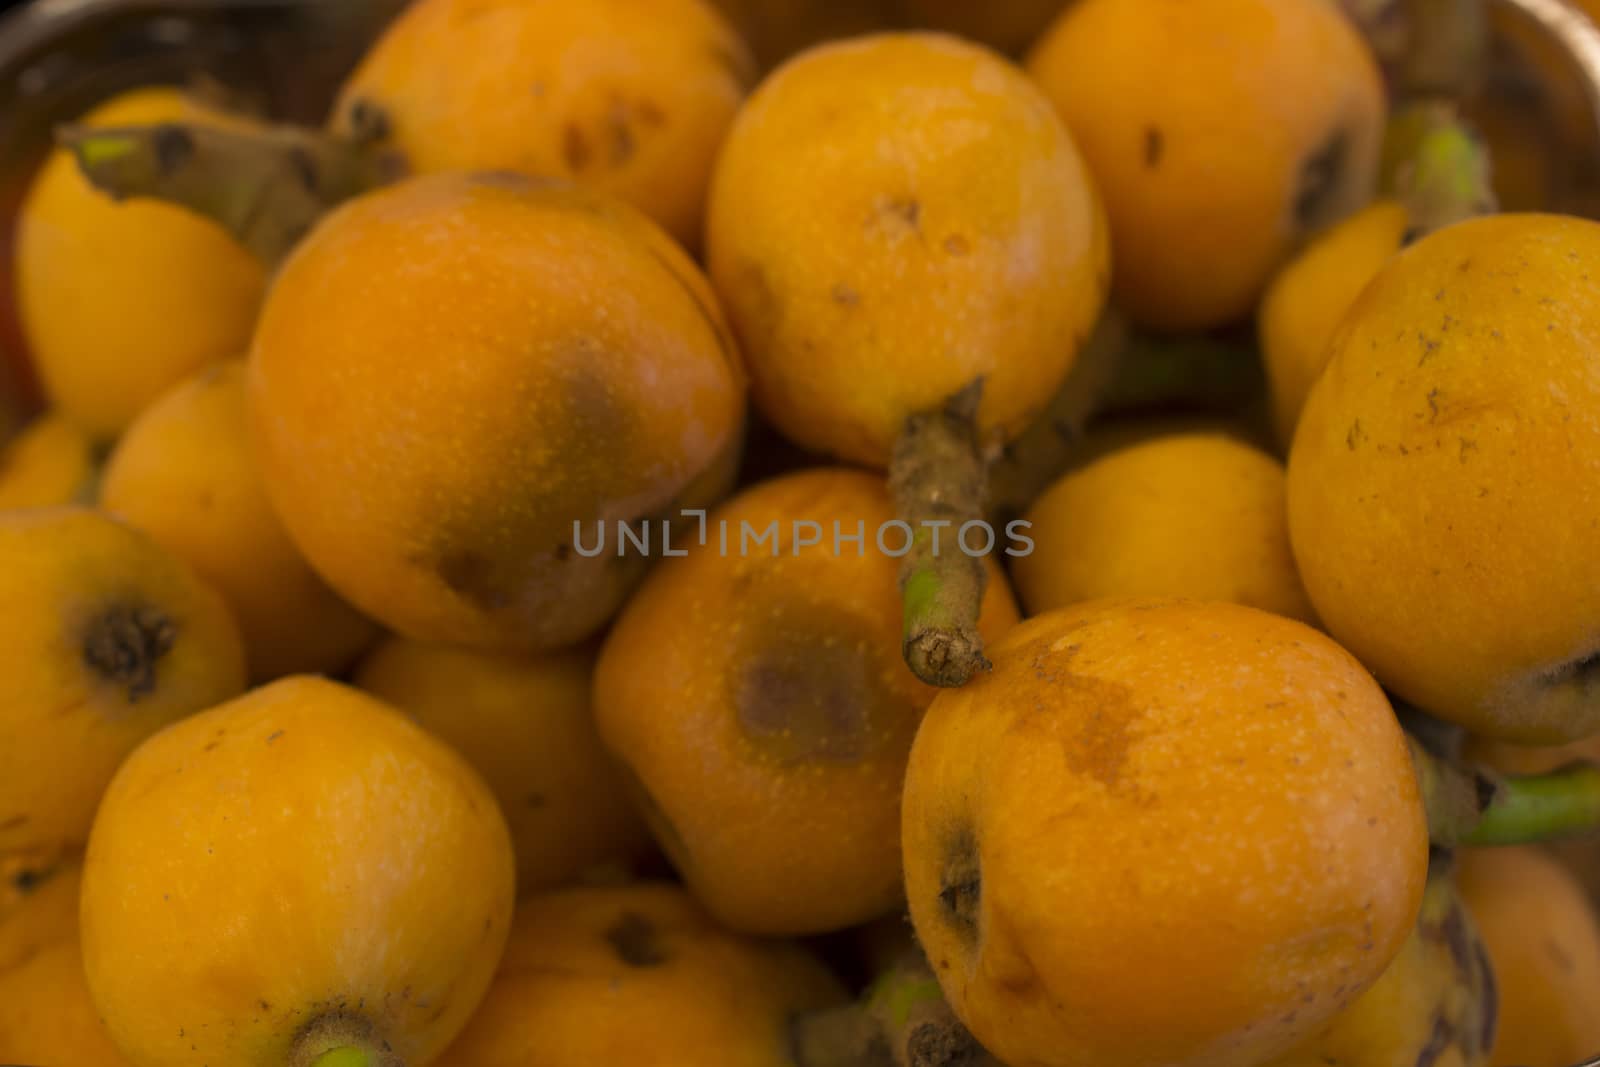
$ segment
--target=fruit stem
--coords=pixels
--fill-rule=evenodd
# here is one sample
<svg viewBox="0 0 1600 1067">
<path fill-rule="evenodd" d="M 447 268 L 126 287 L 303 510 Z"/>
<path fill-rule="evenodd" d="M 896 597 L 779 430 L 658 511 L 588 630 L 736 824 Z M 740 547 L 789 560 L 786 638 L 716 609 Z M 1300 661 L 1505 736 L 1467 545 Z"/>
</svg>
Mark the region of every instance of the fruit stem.
<svg viewBox="0 0 1600 1067">
<path fill-rule="evenodd" d="M 910 417 L 896 445 L 890 472 L 890 486 L 899 518 L 911 526 L 911 545 L 902 563 L 900 580 L 903 603 L 903 656 L 915 675 L 927 684 L 949 688 L 963 686 L 977 671 L 989 669 L 977 623 L 987 580 L 983 559 L 964 550 L 958 542 L 968 523 L 982 522 L 987 473 L 974 421 L 984 385 L 981 378 L 938 409 Z"/>
<path fill-rule="evenodd" d="M 270 127 L 247 131 L 184 123 L 163 123 L 144 126 L 97 128 L 67 125 L 57 130 L 58 143 L 75 154 L 80 170 L 94 186 L 116 199 L 147 198 L 175 204 L 216 222 L 267 265 L 276 267 L 319 218 L 343 201 L 394 179 L 401 171 L 395 159 L 364 145 L 293 127 Z"/>
<path fill-rule="evenodd" d="M 1512 845 L 1600 833 L 1600 766 L 1584 762 L 1577 762 L 1545 774 L 1532 776 L 1510 776 L 1503 778 L 1495 798 L 1463 843 L 1475 846 Z"/>
<path fill-rule="evenodd" d="M 353 1047 L 340 1047 L 324 1052 L 313 1061 L 312 1067 L 377 1067 L 377 1062 L 367 1050 Z"/>
<path fill-rule="evenodd" d="M 795 1057 L 798 1067 L 999 1067 L 953 1014 L 933 973 L 919 953 L 895 963 L 876 979 L 856 1003 L 798 1017 L 793 1029 Z"/>
<path fill-rule="evenodd" d="M 1485 146 L 1464 121 L 1453 103 L 1436 100 L 1417 102 L 1403 106 L 1392 115 L 1385 134 L 1382 182 L 1385 191 L 1405 205 L 1409 217 L 1408 242 L 1454 223 L 1495 211 L 1496 201 L 1491 182 L 1491 164 Z"/>
<path fill-rule="evenodd" d="M 1407 735 L 1427 813 L 1431 842 L 1440 848 L 1529 844 L 1600 832 L 1600 766 L 1581 761 L 1542 775 L 1500 776 L 1484 768 L 1441 758 Z"/>
</svg>

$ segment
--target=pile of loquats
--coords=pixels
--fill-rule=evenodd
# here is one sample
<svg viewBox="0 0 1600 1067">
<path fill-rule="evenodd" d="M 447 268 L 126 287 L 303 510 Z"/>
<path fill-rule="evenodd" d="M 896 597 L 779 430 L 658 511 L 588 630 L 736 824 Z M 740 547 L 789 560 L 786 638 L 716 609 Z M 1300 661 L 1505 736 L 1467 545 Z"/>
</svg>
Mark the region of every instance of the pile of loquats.
<svg viewBox="0 0 1600 1067">
<path fill-rule="evenodd" d="M 63 127 L 16 217 L 14 308 L 43 403 L 0 450 L 0 1064 L 72 1067 L 1569 1067 L 1600 1053 L 1600 786 L 1600 621 L 1600 224 L 1539 203 L 1515 114 L 1476 127 L 1463 95 L 1489 54 L 1473 0 L 1335 4 L 1332 0 L 414 0 L 370 47 L 318 130 L 277 123 L 219 95 L 154 84 L 118 95 Z"/>
</svg>

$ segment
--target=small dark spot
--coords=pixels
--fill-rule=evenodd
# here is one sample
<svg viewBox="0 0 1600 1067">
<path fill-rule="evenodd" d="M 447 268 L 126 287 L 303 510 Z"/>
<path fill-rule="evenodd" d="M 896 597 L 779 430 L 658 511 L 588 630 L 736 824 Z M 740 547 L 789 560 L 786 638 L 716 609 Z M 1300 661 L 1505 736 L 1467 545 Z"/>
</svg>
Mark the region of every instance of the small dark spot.
<svg viewBox="0 0 1600 1067">
<path fill-rule="evenodd" d="M 1463 437 L 1459 439 L 1459 458 L 1461 463 L 1466 463 L 1469 452 L 1478 451 L 1478 445 L 1475 439 Z"/>
<path fill-rule="evenodd" d="M 885 198 L 880 205 L 880 212 L 896 219 L 914 231 L 920 229 L 921 203 L 913 197 L 902 196 Z"/>
<path fill-rule="evenodd" d="M 559 563 L 563 563 L 569 561 L 573 552 L 573 548 L 565 543 L 556 547 L 553 554 L 555 560 Z"/>
<path fill-rule="evenodd" d="M 495 565 L 486 557 L 470 548 L 443 555 L 434 565 L 434 570 L 446 587 L 459 596 L 486 611 L 497 611 L 510 604 L 510 595 L 503 583 L 497 580 Z"/>
<path fill-rule="evenodd" d="M 163 174 L 170 175 L 178 171 L 195 155 L 196 147 L 192 135 L 180 125 L 164 123 L 156 126 L 152 132 L 153 145 L 158 169 Z"/>
<path fill-rule="evenodd" d="M 1143 150 L 1143 159 L 1146 169 L 1158 169 L 1164 155 L 1164 132 L 1157 126 L 1147 126 L 1144 131 Z"/>
<path fill-rule="evenodd" d="M 1296 222 L 1303 228 L 1312 228 L 1318 224 L 1337 200 L 1347 162 L 1349 143 L 1345 130 L 1335 131 L 1302 166 L 1293 207 Z"/>
<path fill-rule="evenodd" d="M 1358 445 L 1366 441 L 1367 436 L 1361 425 L 1360 419 L 1356 418 L 1351 425 L 1347 433 L 1346 440 L 1348 449 L 1352 451 L 1356 450 Z"/>
<path fill-rule="evenodd" d="M 970 251 L 970 244 L 964 236 L 957 234 L 953 234 L 945 238 L 943 245 L 944 250 L 950 255 L 960 257 L 968 255 Z"/>
<path fill-rule="evenodd" d="M 1440 340 L 1428 337 L 1418 330 L 1417 337 L 1422 349 L 1417 366 L 1421 367 L 1436 354 L 1440 346 Z"/>
<path fill-rule="evenodd" d="M 270 1002 L 264 999 L 258 1001 L 259 1008 L 264 1012 L 269 1012 L 272 1010 L 272 1006 Z"/>
<path fill-rule="evenodd" d="M 575 124 L 569 123 L 563 129 L 563 156 L 570 170 L 580 172 L 586 167 L 591 158 L 591 151 L 586 137 L 581 129 Z"/>
<path fill-rule="evenodd" d="M 369 99 L 359 96 L 352 103 L 346 116 L 351 136 L 359 143 L 372 144 L 386 141 L 391 137 L 393 130 L 392 122 L 387 111 Z"/>
<path fill-rule="evenodd" d="M 645 968 L 658 966 L 666 962 L 668 957 L 660 942 L 658 930 L 650 920 L 632 911 L 624 912 L 614 924 L 606 930 L 604 936 L 622 962 L 630 967 Z"/>
<path fill-rule="evenodd" d="M 607 123 L 610 145 L 610 165 L 614 168 L 621 167 L 633 157 L 637 147 L 635 135 L 629 123 L 629 118 L 625 105 L 618 104 L 613 106 Z"/>
<path fill-rule="evenodd" d="M 957 828 L 946 843 L 938 897 L 944 917 L 969 942 L 976 942 L 982 890 L 981 868 L 976 838 L 970 826 L 962 825 Z"/>
<path fill-rule="evenodd" d="M 858 305 L 860 301 L 860 296 L 858 292 L 847 284 L 842 282 L 834 285 L 831 291 L 832 300 L 838 305 L 846 307 L 853 307 Z"/>
<path fill-rule="evenodd" d="M 107 610 L 90 622 L 81 644 L 84 663 L 103 681 L 126 688 L 128 702 L 134 703 L 155 689 L 158 663 L 176 644 L 178 628 L 167 616 L 154 607 L 143 605 L 118 605 Z"/>
<path fill-rule="evenodd" d="M 214 750 L 219 747 L 220 742 L 213 740 L 205 745 L 203 749 L 204 752 L 209 752 Z"/>
<path fill-rule="evenodd" d="M 267 744 L 271 744 L 284 735 L 284 731 L 279 729 L 270 734 L 265 740 Z"/>
<path fill-rule="evenodd" d="M 1439 415 L 1440 407 L 1438 402 L 1441 392 L 1438 388 L 1432 388 L 1427 395 L 1427 400 L 1430 410 L 1430 422 L 1436 421 Z"/>
</svg>

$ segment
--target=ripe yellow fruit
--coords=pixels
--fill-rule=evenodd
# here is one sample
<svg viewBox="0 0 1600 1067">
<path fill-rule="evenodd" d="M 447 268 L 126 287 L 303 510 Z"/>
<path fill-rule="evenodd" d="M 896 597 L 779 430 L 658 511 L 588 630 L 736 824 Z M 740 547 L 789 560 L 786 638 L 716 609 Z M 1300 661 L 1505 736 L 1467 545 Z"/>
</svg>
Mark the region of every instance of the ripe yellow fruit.
<svg viewBox="0 0 1600 1067">
<path fill-rule="evenodd" d="M 1600 732 L 1596 674 L 1600 644 L 1600 555 L 1592 551 L 1593 531 L 1600 523 L 1600 483 L 1590 476 L 1600 458 L 1600 380 L 1592 371 L 1600 324 L 1591 271 L 1600 259 L 1600 223 L 1561 216 L 1501 215 L 1456 224 L 1426 237 L 1395 257 L 1360 295 L 1333 339 L 1328 364 L 1304 408 L 1288 466 L 1291 540 L 1309 596 L 1326 628 L 1401 698 L 1484 736 L 1530 743 L 1558 743 Z"/>
<path fill-rule="evenodd" d="M 1464 900 L 1481 930 L 1496 971 L 1502 993 L 1499 1033 L 1491 1059 L 1499 1067 L 1568 1067 L 1600 1052 L 1600 921 L 1582 890 L 1560 866 L 1533 847 L 1472 851 L 1462 857 L 1460 885 Z"/>
<path fill-rule="evenodd" d="M 1380 200 L 1321 234 L 1275 276 L 1263 299 L 1259 315 L 1260 344 L 1270 387 L 1276 428 L 1285 447 L 1290 444 L 1305 400 L 1330 357 L 1329 345 L 1339 324 L 1362 291 L 1401 247 L 1409 222 L 1409 212 L 1397 201 Z"/>
<path fill-rule="evenodd" d="M 623 771 L 601 744 L 590 703 L 594 652 L 578 650 L 534 656 L 509 656 L 422 644 L 395 637 L 379 647 L 362 663 L 354 678 L 356 685 L 402 710 L 467 758 L 495 793 L 508 823 L 517 860 L 519 893 L 525 894 L 557 886 L 600 868 L 626 868 L 648 851 L 649 831 L 634 808 Z"/>
<path fill-rule="evenodd" d="M 337 597 L 311 569 L 289 539 L 268 500 L 251 447 L 244 363 L 236 360 L 209 369 L 164 396 L 142 414 L 117 445 L 107 463 L 101 488 L 101 506 L 143 531 L 189 565 L 223 594 L 240 626 L 252 677 L 259 681 L 302 672 L 335 672 L 348 666 L 377 636 L 377 627 Z"/>
<path fill-rule="evenodd" d="M 17 294 L 28 343 L 46 392 L 58 411 L 98 438 L 113 439 L 148 404 L 203 365 L 237 355 L 247 347 L 266 282 L 263 268 L 219 226 L 177 207 L 151 201 L 115 202 L 89 185 L 67 150 L 56 150 L 41 169 L 19 213 L 17 223 Z M 170 89 L 148 89 L 125 93 L 85 117 L 86 125 L 105 127 L 177 121 L 222 124 L 231 122 Z"/>
<path fill-rule="evenodd" d="M 1381 75 L 1365 44 L 1335 3 L 1324 0 L 1080 0 L 1067 6 L 1029 56 L 1028 68 L 1067 121 L 1105 197 L 1111 224 L 1116 300 L 1138 323 L 1170 331 L 1215 327 L 1248 316 L 1272 274 L 1301 239 L 1365 204 L 1376 183 L 1385 109 Z"/>
<path fill-rule="evenodd" d="M 1407 744 L 1381 689 L 1347 652 L 1305 625 L 1241 606 L 1178 601 L 1101 601 L 1028 620 L 990 649 L 995 670 L 934 699 L 913 746 L 905 787 L 903 845 L 910 916 L 952 1008 L 984 1046 L 1010 1067 L 1144 1067 L 1260 1063 L 1308 1038 L 1376 981 L 1401 949 L 1419 913 L 1428 860 L 1427 826 Z"/>
<path fill-rule="evenodd" d="M 1284 467 L 1276 459 L 1222 430 L 1160 434 L 1105 452 L 1064 476 L 1042 495 L 1026 516 L 1034 550 L 1011 563 L 1017 591 L 1031 614 L 1105 597 L 1147 595 L 1234 602 L 1309 622 L 1314 616 L 1300 581 L 1289 545 Z"/>
<path fill-rule="evenodd" d="M 594 1067 L 625 1064 L 631 1067 L 683 1067 L 690 1064 L 724 1064 L 742 1067 L 793 1067 L 789 1027 L 796 1014 L 842 1002 L 844 991 L 816 959 L 798 946 L 740 938 L 716 926 L 687 893 L 675 886 L 642 884 L 618 888 L 565 890 L 527 898 L 519 906 L 505 957 L 485 1002 L 461 1036 L 438 1061 L 438 1067 Z"/>
<path fill-rule="evenodd" d="M 797 57 L 763 83 L 741 112 L 718 164 L 708 213 L 707 264 L 750 360 L 755 401 L 784 435 L 811 449 L 854 462 L 883 466 L 909 415 L 938 408 L 982 377 L 984 386 L 978 425 L 987 441 L 1004 441 L 1020 433 L 1061 385 L 1105 300 L 1109 252 L 1103 212 L 1073 141 L 1036 87 L 1015 67 L 985 49 L 934 34 L 893 34 L 822 46 Z"/>
<path fill-rule="evenodd" d="M 93 440 L 77 426 L 58 415 L 47 415 L 36 420 L 15 437 L 0 446 L 0 511 L 27 508 L 55 507 L 87 502 L 85 498 L 92 494 L 97 466 Z"/>
<path fill-rule="evenodd" d="M 698 244 L 707 189 L 716 154 L 755 71 L 745 45 L 707 0 L 496 0 L 421 0 L 408 8 L 379 40 L 341 93 L 335 125 L 344 132 L 375 132 L 400 151 L 415 172 L 504 171 L 567 178 L 630 202 L 691 248 Z"/>
<path fill-rule="evenodd" d="M 47 856 L 83 846 L 103 791 L 122 759 L 143 740 L 174 721 L 237 695 L 246 682 L 238 631 L 221 598 L 178 561 L 141 534 L 97 512 L 78 509 L 46 509 L 0 513 L 0 647 L 5 649 L 6 668 L 0 672 L 0 854 L 31 851 Z"/>
<path fill-rule="evenodd" d="M 606 641 L 596 673 L 596 710 L 602 736 L 636 778 L 653 831 L 692 890 L 718 920 L 739 931 L 766 934 L 819 933 L 866 921 L 896 908 L 903 894 L 897 847 L 900 794 L 906 756 L 923 712 L 937 692 L 914 677 L 903 661 L 898 562 L 874 545 L 879 529 L 895 516 L 881 477 L 840 468 L 798 473 L 749 488 L 709 516 L 707 543 L 660 564 L 626 608 Z M 1005 578 L 993 567 L 979 624 L 986 641 L 996 639 L 1017 620 Z M 861 545 L 834 544 L 834 522 L 845 537 L 863 532 Z M 746 531 L 771 532 L 764 546 L 746 539 Z"/>
<path fill-rule="evenodd" d="M 122 765 L 99 810 L 85 860 L 82 905 L 83 958 L 93 998 L 116 1042 L 136 1067 L 307 1067 L 328 1049 L 365 1051 L 371 1064 L 427 1064 L 460 1032 L 488 987 L 507 937 L 514 894 L 514 862 L 504 821 L 489 790 L 459 755 L 388 706 L 346 687 L 318 679 L 292 677 L 184 721 L 146 742 Z"/>
</svg>

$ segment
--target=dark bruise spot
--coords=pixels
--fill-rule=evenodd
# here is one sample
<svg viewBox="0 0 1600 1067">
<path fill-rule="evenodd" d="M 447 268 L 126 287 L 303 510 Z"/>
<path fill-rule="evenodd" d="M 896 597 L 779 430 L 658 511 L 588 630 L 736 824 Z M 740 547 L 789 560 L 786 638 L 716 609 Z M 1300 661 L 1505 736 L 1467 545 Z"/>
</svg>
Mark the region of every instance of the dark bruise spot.
<svg viewBox="0 0 1600 1067">
<path fill-rule="evenodd" d="M 387 110 L 366 97 L 357 97 L 352 102 L 347 113 L 347 122 L 351 136 L 360 144 L 374 144 L 388 140 L 393 133 L 393 125 Z"/>
<path fill-rule="evenodd" d="M 134 703 L 155 689 L 158 663 L 173 648 L 177 638 L 178 628 L 167 615 L 152 606 L 123 604 L 112 607 L 89 622 L 81 644 L 84 662 L 101 680 L 126 689 L 128 702 Z"/>
<path fill-rule="evenodd" d="M 942 914 L 966 942 L 976 943 L 978 932 L 982 886 L 981 867 L 976 836 L 970 824 L 963 823 L 949 836 L 944 849 L 944 865 L 941 873 L 939 899 Z"/>
<path fill-rule="evenodd" d="M 1435 1016 L 1432 1030 L 1429 1039 L 1417 1055 L 1414 1067 L 1433 1067 L 1448 1049 L 1451 1043 L 1451 1027 L 1447 1018 L 1442 1013 Z"/>
<path fill-rule="evenodd" d="M 264 999 L 258 1000 L 258 1005 L 262 1012 L 269 1012 L 272 1010 L 272 1006 L 270 1002 Z"/>
<path fill-rule="evenodd" d="M 1349 140 L 1345 131 L 1341 129 L 1335 131 L 1302 166 L 1293 207 L 1295 220 L 1303 228 L 1315 227 L 1325 216 L 1337 200 L 1349 153 Z"/>
<path fill-rule="evenodd" d="M 608 118 L 607 127 L 610 145 L 609 162 L 613 168 L 621 167 L 629 161 L 635 153 L 637 146 L 635 135 L 630 124 L 626 105 L 618 103 L 613 106 Z"/>
<path fill-rule="evenodd" d="M 921 205 L 917 198 L 906 196 L 895 196 L 885 198 L 880 202 L 879 209 L 880 214 L 896 220 L 913 231 L 920 231 Z"/>
<path fill-rule="evenodd" d="M 1499 993 L 1499 981 L 1484 943 L 1479 939 L 1475 944 L 1477 963 L 1482 982 L 1481 1009 L 1483 1013 L 1479 1036 L 1480 1043 L 1479 1050 L 1484 1053 L 1492 1049 L 1498 1035 Z"/>
<path fill-rule="evenodd" d="M 862 761 L 874 747 L 873 712 L 878 689 L 870 656 L 858 643 L 819 627 L 789 626 L 754 640 L 737 659 L 738 665 L 730 683 L 737 727 L 761 754 L 788 766 L 807 764 L 849 765 Z"/>
<path fill-rule="evenodd" d="M 1154 126 L 1149 126 L 1144 130 L 1143 151 L 1143 160 L 1147 169 L 1158 169 L 1163 159 L 1165 143 L 1163 130 Z"/>
<path fill-rule="evenodd" d="M 586 137 L 581 129 L 575 124 L 567 123 L 563 131 L 563 156 L 568 166 L 573 172 L 581 172 L 591 160 L 591 150 Z"/>
<path fill-rule="evenodd" d="M 644 968 L 660 966 L 668 960 L 664 947 L 660 943 L 659 932 L 650 920 L 634 912 L 624 912 L 613 925 L 606 930 L 604 936 L 620 960 L 629 967 Z"/>
<path fill-rule="evenodd" d="M 196 148 L 192 135 L 180 126 L 168 122 L 156 126 L 152 132 L 153 145 L 158 169 L 162 174 L 170 175 L 181 169 L 195 154 Z"/>
<path fill-rule="evenodd" d="M 266 744 L 270 745 L 283 736 L 285 731 L 281 729 L 279 729 L 270 734 L 265 740 Z"/>
<path fill-rule="evenodd" d="M 484 611 L 495 612 L 511 604 L 511 597 L 504 584 L 497 577 L 495 564 L 485 556 L 473 549 L 463 549 L 443 554 L 434 565 L 434 571 L 451 591 Z"/>
<path fill-rule="evenodd" d="M 844 307 L 853 307 L 858 305 L 860 301 L 860 294 L 849 285 L 841 282 L 833 286 L 830 294 L 833 301 L 837 304 Z"/>
</svg>

